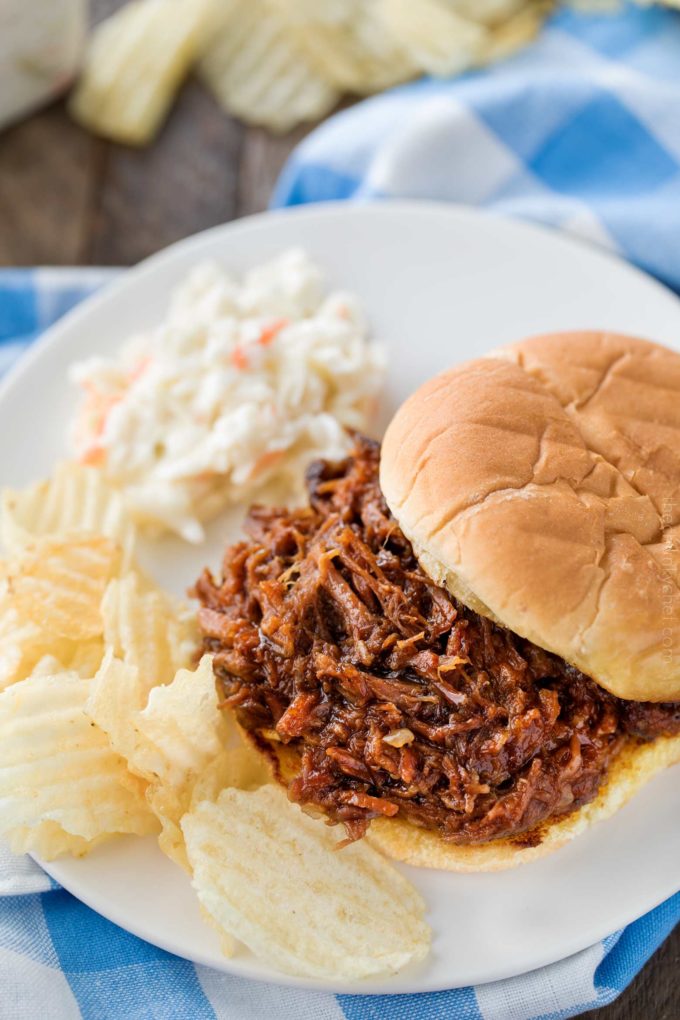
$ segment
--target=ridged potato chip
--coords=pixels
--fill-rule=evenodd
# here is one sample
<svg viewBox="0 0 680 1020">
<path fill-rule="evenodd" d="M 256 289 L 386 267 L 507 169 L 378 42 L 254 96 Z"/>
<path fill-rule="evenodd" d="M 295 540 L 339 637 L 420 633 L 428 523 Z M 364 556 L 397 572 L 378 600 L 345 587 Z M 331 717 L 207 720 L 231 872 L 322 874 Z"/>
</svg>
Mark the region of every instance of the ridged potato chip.
<svg viewBox="0 0 680 1020">
<path fill-rule="evenodd" d="M 196 670 L 180 669 L 170 685 L 152 689 L 146 707 L 140 715 L 139 726 L 143 735 L 156 750 L 158 757 L 153 772 L 166 787 L 177 789 L 185 787 L 190 777 L 198 775 L 225 747 L 228 736 L 228 718 L 218 709 L 211 655 L 204 655 Z"/>
<path fill-rule="evenodd" d="M 86 714 L 106 735 L 114 752 L 126 760 L 131 771 L 138 775 L 146 778 L 148 770 L 144 770 L 141 765 L 149 753 L 148 743 L 138 730 L 136 721 L 147 699 L 151 683 L 147 677 L 142 677 L 138 670 L 115 656 L 112 649 L 108 647 L 100 666 L 90 685 L 85 708 Z"/>
<path fill-rule="evenodd" d="M 503 23 L 497 26 L 484 43 L 479 54 L 479 62 L 484 63 L 502 59 L 528 43 L 536 36 L 552 6 L 543 0 L 537 0 L 526 5 Z"/>
<path fill-rule="evenodd" d="M 136 573 L 130 572 L 123 577 L 110 582 L 101 605 L 106 653 L 92 683 L 87 708 L 91 718 L 107 733 L 114 749 L 128 760 L 133 771 L 150 779 L 157 778 L 154 761 L 161 767 L 163 760 L 153 749 L 153 742 L 141 732 L 139 719 L 153 689 L 157 686 L 174 683 L 178 670 L 189 665 L 196 645 L 195 621 L 183 606 L 159 590 L 148 587 Z"/>
<path fill-rule="evenodd" d="M 77 672 L 84 678 L 93 677 L 100 665 L 104 648 L 102 641 L 96 638 L 88 641 L 78 642 L 48 633 L 35 623 L 22 619 L 17 612 L 10 596 L 0 596 L 0 690 L 37 672 L 55 672 L 68 669 Z"/>
<path fill-rule="evenodd" d="M 0 501 L 0 538 L 10 554 L 17 555 L 41 537 L 63 537 L 72 533 L 92 533 L 108 537 L 121 548 L 124 566 L 132 556 L 135 536 L 134 528 L 125 511 L 122 495 L 108 485 L 99 470 L 68 462 L 58 465 L 50 479 L 21 490 L 4 489 Z"/>
<path fill-rule="evenodd" d="M 70 539 L 46 538 L 39 539 L 16 565 L 11 566 L 8 581 L 8 596 L 19 619 L 37 624 L 42 632 L 72 640 L 88 640 L 102 634 L 103 626 L 100 605 L 109 581 L 117 571 L 120 561 L 120 549 L 112 540 L 103 536 L 87 535 Z"/>
<path fill-rule="evenodd" d="M 29 676 L 33 677 L 40 676 L 51 676 L 56 675 L 62 672 L 71 672 L 64 667 L 64 664 L 51 654 L 46 654 L 37 662 L 30 672 Z"/>
<path fill-rule="evenodd" d="M 196 670 L 180 669 L 166 686 L 148 685 L 136 667 L 116 657 L 110 647 L 99 671 L 91 685 L 86 707 L 87 714 L 107 735 L 114 750 L 126 759 L 131 770 L 150 782 L 159 782 L 169 789 L 177 790 L 185 787 L 189 776 L 198 774 L 221 751 L 227 722 L 218 708 L 211 658 L 205 655 Z"/>
<path fill-rule="evenodd" d="M 218 710 L 211 656 L 204 656 L 196 670 L 180 670 L 170 685 L 152 690 L 147 706 L 139 718 L 139 729 L 152 751 L 142 764 L 155 780 L 148 793 L 149 803 L 161 822 L 162 830 L 159 842 L 162 850 L 183 867 L 188 868 L 183 837 L 178 823 L 190 805 L 194 785 L 205 770 L 216 762 L 225 751 L 229 735 L 227 718 Z"/>
<path fill-rule="evenodd" d="M 210 30 L 214 6 L 212 0 L 133 0 L 95 28 L 86 54 L 84 70 L 71 100 L 70 111 L 76 120 L 96 133 L 132 145 L 142 145 L 156 134 L 182 81 L 186 76 Z"/>
<path fill-rule="evenodd" d="M 421 0 L 416 5 L 407 0 L 377 0 L 379 12 L 387 28 L 400 43 L 411 59 L 419 68 L 433 75 L 448 76 L 459 73 L 471 67 L 497 60 L 508 55 L 535 36 L 551 6 L 542 0 L 488 0 L 478 3 L 474 0 Z"/>
<path fill-rule="evenodd" d="M 376 852 L 362 841 L 334 851 L 338 835 L 328 826 L 307 816 L 276 787 L 268 784 L 253 792 L 225 789 L 214 804 L 204 800 L 181 820 L 194 884 L 200 902 L 219 927 L 282 970 L 297 975 L 327 979 L 354 979 L 393 973 L 408 964 L 423 959 L 429 949 L 430 933 L 424 919 L 424 903 L 414 887 Z"/>
<path fill-rule="evenodd" d="M 148 688 L 137 668 L 114 657 L 110 648 L 94 681 L 85 709 L 89 716 L 107 734 L 112 748 L 127 761 L 129 769 L 148 783 L 146 794 L 149 805 L 162 824 L 161 849 L 183 866 L 187 867 L 179 821 L 190 805 L 194 785 L 208 768 L 217 768 L 220 780 L 229 782 L 229 762 L 227 748 L 230 738 L 229 721 L 218 708 L 211 658 L 205 655 L 196 670 L 180 669 L 169 684 Z M 149 703 L 140 711 L 141 701 Z"/>
<path fill-rule="evenodd" d="M 233 787 L 242 790 L 253 790 L 272 781 L 272 777 L 264 759 L 241 735 L 235 726 L 229 736 L 229 743 L 216 759 L 203 769 L 193 785 L 191 795 L 191 808 L 205 800 L 215 801 L 225 787 Z"/>
<path fill-rule="evenodd" d="M 83 679 L 90 679 L 94 677 L 101 665 L 105 648 L 103 641 L 97 638 L 90 641 L 74 642 L 72 651 L 67 651 L 60 660 L 66 669 L 77 672 Z"/>
<path fill-rule="evenodd" d="M 409 79 L 417 73 L 417 69 L 399 42 L 386 26 L 379 12 L 377 0 L 325 0 L 321 3 L 316 0 L 270 0 L 319 73 L 339 89 L 364 94 L 382 90 Z"/>
<path fill-rule="evenodd" d="M 108 834 L 89 840 L 69 834 L 57 824 L 57 822 L 39 822 L 35 827 L 19 827 L 9 830 L 4 834 L 5 838 L 13 853 L 18 854 L 32 853 L 44 860 L 51 860 L 60 855 L 67 853 L 75 857 L 83 857 L 101 843 L 112 837 Z"/>
<path fill-rule="evenodd" d="M 220 21 L 201 60 L 199 73 L 227 111 L 241 117 L 251 123 L 265 126 L 274 131 L 283 132 L 301 122 L 322 118 L 339 101 L 340 93 L 315 66 L 282 19 L 275 5 L 269 0 L 223 0 L 220 10 Z"/>
<path fill-rule="evenodd" d="M 106 643 L 114 655 L 138 670 L 144 688 L 136 708 L 144 708 L 150 689 L 159 684 L 171 682 L 180 667 L 188 665 L 198 641 L 195 616 L 187 606 L 156 588 L 150 586 L 133 570 L 121 577 L 113 580 L 108 586 L 101 605 Z"/>
<path fill-rule="evenodd" d="M 94 726 L 84 711 L 90 685 L 75 673 L 61 673 L 50 676 L 34 676 L 14 684 L 0 694 L 0 831 L 9 834 L 15 845 L 51 856 L 70 848 L 68 837 L 76 837 L 73 848 L 78 853 L 84 852 L 92 841 L 120 833 L 146 834 L 157 830 L 157 822 L 145 802 L 143 784 L 129 772 L 123 760 L 112 751 L 104 733 Z M 46 831 L 45 822 L 57 827 Z"/>
<path fill-rule="evenodd" d="M 19 680 L 23 679 L 29 675 L 39 661 L 46 655 L 53 655 L 63 664 L 64 653 L 70 654 L 72 645 L 68 642 L 55 642 L 54 638 L 44 634 L 35 623 L 21 619 L 7 594 L 0 597 L 0 691 Z"/>
<path fill-rule="evenodd" d="M 478 60 L 490 31 L 483 24 L 461 15 L 445 0 L 419 0 L 418 4 L 407 0 L 379 0 L 379 11 L 390 32 L 397 38 L 408 53 L 416 66 L 433 75 L 447 76 L 459 73 L 474 65 Z"/>
<path fill-rule="evenodd" d="M 527 4 L 527 0 L 439 0 L 440 4 L 452 10 L 463 17 L 473 20 L 486 25 L 493 26 L 502 23 L 515 14 Z"/>
</svg>

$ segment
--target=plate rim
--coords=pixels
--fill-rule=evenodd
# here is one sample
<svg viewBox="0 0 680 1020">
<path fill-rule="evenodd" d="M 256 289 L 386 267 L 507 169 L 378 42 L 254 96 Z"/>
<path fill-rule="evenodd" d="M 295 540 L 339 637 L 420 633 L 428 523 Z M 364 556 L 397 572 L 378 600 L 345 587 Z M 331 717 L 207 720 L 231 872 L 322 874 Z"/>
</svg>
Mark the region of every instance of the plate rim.
<svg viewBox="0 0 680 1020">
<path fill-rule="evenodd" d="M 234 957 L 224 957 L 221 965 L 200 950 L 187 957 L 174 948 L 170 939 L 160 938 L 151 939 L 140 933 L 136 925 L 132 927 L 115 920 L 116 909 L 105 914 L 95 906 L 93 897 L 80 895 L 72 890 L 70 880 L 64 881 L 57 876 L 59 861 L 43 862 L 37 855 L 30 853 L 30 857 L 54 880 L 78 900 L 124 931 L 181 959 L 246 980 L 311 991 L 319 991 L 335 995 L 364 995 L 369 996 L 427 994 L 496 983 L 529 974 L 566 960 L 594 946 L 640 919 L 680 892 L 680 877 L 674 890 L 655 899 L 653 903 L 640 914 L 637 910 L 622 911 L 613 929 L 607 924 L 595 930 L 600 933 L 585 940 L 574 935 L 569 950 L 556 955 L 548 951 L 530 969 L 517 971 L 513 968 L 498 968 L 487 975 L 463 982 L 443 983 L 435 980 L 425 986 L 417 981 L 391 991 L 389 983 L 393 976 L 387 975 L 379 979 L 367 979 L 357 991 L 357 981 L 337 982 L 301 977 L 274 970 L 271 976 L 251 970 L 245 957 L 246 965 L 229 966 Z M 415 870 L 441 873 L 439 869 L 419 868 Z M 530 862 L 516 867 L 530 867 Z M 183 877 L 190 881 L 189 876 L 182 872 Z M 131 840 L 139 837 L 122 836 Z M 553 852 L 559 854 L 560 847 Z"/>
</svg>

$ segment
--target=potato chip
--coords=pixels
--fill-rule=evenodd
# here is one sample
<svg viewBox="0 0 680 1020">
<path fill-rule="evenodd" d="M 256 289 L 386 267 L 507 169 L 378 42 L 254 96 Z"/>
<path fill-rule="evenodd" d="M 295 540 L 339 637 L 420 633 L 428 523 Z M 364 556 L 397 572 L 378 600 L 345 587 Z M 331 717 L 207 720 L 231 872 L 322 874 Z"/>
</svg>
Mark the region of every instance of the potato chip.
<svg viewBox="0 0 680 1020">
<path fill-rule="evenodd" d="M 316 120 L 327 114 L 339 100 L 339 92 L 315 67 L 285 24 L 271 0 L 225 0 L 220 9 L 220 21 L 201 60 L 200 67 L 201 76 L 225 109 L 251 123 L 264 126 L 283 133 L 303 121 Z"/>
<path fill-rule="evenodd" d="M 62 663 L 53 654 L 46 654 L 35 665 L 30 672 L 29 676 L 35 677 L 38 676 L 50 676 L 67 671 Z"/>
<path fill-rule="evenodd" d="M 529 41 L 535 36 L 552 4 L 541 0 L 483 0 L 422 0 L 417 5 L 405 0 L 377 0 L 379 13 L 388 29 L 399 41 L 409 56 L 418 67 L 433 75 L 446 76 L 462 72 L 468 68 L 503 58 Z"/>
<path fill-rule="evenodd" d="M 231 726 L 226 747 L 193 780 L 188 801 L 184 800 L 184 811 L 193 809 L 203 801 L 216 801 L 223 788 L 232 787 L 241 790 L 253 790 L 271 781 L 271 775 L 263 758 L 241 735 L 236 726 Z M 180 814 L 173 825 L 164 824 L 159 843 L 165 852 L 190 872 L 183 836 L 179 823 Z M 221 931 L 223 946 L 232 944 L 232 938 Z"/>
<path fill-rule="evenodd" d="M 191 795 L 191 808 L 204 800 L 215 801 L 225 787 L 234 787 L 241 790 L 253 790 L 272 781 L 271 773 L 262 755 L 255 750 L 241 735 L 236 726 L 230 734 L 227 745 L 218 757 L 203 769 L 193 785 Z"/>
<path fill-rule="evenodd" d="M 227 723 L 218 708 L 211 659 L 205 655 L 196 670 L 181 669 L 167 686 L 149 686 L 137 668 L 114 656 L 113 649 L 109 648 L 99 671 L 92 683 L 86 706 L 87 715 L 108 735 L 113 749 L 127 760 L 131 770 L 151 782 L 160 782 L 169 789 L 180 789 L 187 785 L 188 776 L 198 774 L 224 747 L 222 736 Z"/>
<path fill-rule="evenodd" d="M 70 111 L 76 120 L 98 134 L 132 145 L 142 145 L 154 137 L 165 117 L 178 87 L 187 74 L 210 30 L 213 11 L 213 0 L 133 0 L 95 28 L 87 51 L 82 75 L 71 100 Z"/>
<path fill-rule="evenodd" d="M 108 834 L 89 840 L 67 833 L 56 822 L 41 822 L 30 828 L 24 826 L 9 830 L 4 835 L 13 853 L 18 854 L 32 853 L 44 860 L 51 860 L 60 855 L 66 853 L 76 857 L 81 857 L 87 854 L 99 844 L 112 837 Z"/>
<path fill-rule="evenodd" d="M 225 746 L 228 738 L 228 719 L 218 707 L 211 656 L 205 654 L 196 670 L 180 669 L 171 684 L 152 689 L 139 721 L 140 730 L 159 755 L 152 771 L 164 785 L 176 789 L 186 786 L 189 777 L 196 776 L 215 759 Z"/>
<path fill-rule="evenodd" d="M 109 538 L 92 535 L 69 540 L 42 538 L 11 569 L 8 582 L 11 604 L 20 620 L 36 622 L 42 632 L 74 640 L 87 640 L 102 634 L 103 627 L 100 605 L 108 582 L 117 570 L 120 560 L 120 549 Z"/>
<path fill-rule="evenodd" d="M 122 549 L 124 565 L 128 563 L 132 555 L 135 535 L 133 526 L 126 514 L 121 494 L 108 485 L 99 470 L 72 463 L 61 463 L 50 479 L 18 491 L 5 489 L 0 499 L 0 536 L 4 545 L 11 554 L 17 555 L 38 538 L 64 536 L 68 534 L 90 532 L 110 538 Z"/>
<path fill-rule="evenodd" d="M 173 682 L 179 669 L 190 663 L 197 640 L 194 620 L 186 608 L 160 591 L 146 586 L 137 573 L 131 572 L 121 578 L 115 579 L 109 584 L 102 603 L 102 611 L 107 652 L 92 682 L 87 707 L 90 716 L 107 734 L 115 751 L 128 761 L 132 770 L 154 781 L 163 762 L 152 741 L 141 732 L 139 718 L 154 687 Z"/>
<path fill-rule="evenodd" d="M 149 804 L 163 827 L 158 842 L 165 853 L 188 870 L 183 836 L 178 824 L 190 805 L 194 785 L 205 769 L 214 764 L 224 751 L 228 736 L 228 722 L 218 708 L 211 657 L 204 656 L 196 671 L 180 670 L 170 685 L 152 691 L 146 708 L 139 718 L 139 728 L 152 750 L 142 764 L 148 777 L 156 779 L 148 793 Z"/>
<path fill-rule="evenodd" d="M 96 673 L 103 655 L 103 643 L 98 639 L 82 642 L 77 642 L 45 632 L 37 623 L 21 619 L 10 596 L 0 596 L 0 690 L 37 672 L 56 672 L 67 669 L 78 672 L 81 677 L 90 678 Z"/>
<path fill-rule="evenodd" d="M 87 714 L 107 734 L 112 748 L 127 761 L 129 769 L 148 783 L 147 801 L 162 824 L 161 845 L 167 854 L 186 867 L 182 837 L 177 823 L 190 805 L 194 783 L 208 766 L 213 765 L 226 749 L 229 736 L 228 721 L 218 709 L 211 658 L 205 655 L 196 670 L 181 669 L 167 686 L 148 687 L 137 668 L 113 656 L 110 648 L 93 683 L 86 707 Z M 220 778 L 228 780 L 227 764 L 220 768 Z M 148 703 L 142 712 L 139 705 L 148 699 Z"/>
<path fill-rule="evenodd" d="M 527 0 L 438 0 L 441 6 L 448 8 L 463 17 L 492 27 L 502 23 L 514 15 L 520 10 L 527 5 Z"/>
<path fill-rule="evenodd" d="M 474 20 L 462 16 L 443 0 L 419 0 L 418 4 L 407 0 L 379 0 L 379 11 L 387 27 L 403 46 L 416 66 L 433 75 L 447 76 L 459 73 L 473 65 L 478 61 L 489 33 L 484 25 Z"/>
<path fill-rule="evenodd" d="M 145 705 L 149 690 L 158 684 L 170 682 L 181 667 L 189 664 L 198 641 L 195 617 L 188 607 L 157 589 L 147 585 L 137 573 L 131 571 L 122 577 L 111 581 L 107 588 L 101 607 L 106 645 L 113 650 L 113 654 L 138 670 L 144 689 L 134 707 L 141 710 Z"/>
<path fill-rule="evenodd" d="M 142 677 L 137 669 L 114 656 L 113 651 L 110 647 L 106 652 L 99 669 L 91 682 L 85 708 L 86 714 L 108 737 L 111 747 L 116 753 L 126 760 L 131 771 L 146 778 L 147 772 L 142 769 L 140 764 L 149 750 L 147 741 L 139 733 L 136 721 L 147 699 L 151 685 L 147 678 Z"/>
<path fill-rule="evenodd" d="M 142 783 L 128 771 L 123 760 L 112 751 L 106 737 L 86 716 L 84 709 L 90 684 L 74 673 L 62 673 L 50 676 L 34 676 L 14 684 L 0 694 L 0 831 L 13 834 L 14 844 L 52 856 L 68 847 L 56 829 L 46 833 L 43 823 L 54 823 L 65 835 L 76 837 L 75 852 L 84 852 L 91 841 L 119 833 L 146 834 L 157 830 L 157 822 L 145 802 Z"/>
<path fill-rule="evenodd" d="M 55 649 L 55 641 L 41 631 L 37 624 L 20 618 L 9 597 L 0 595 L 0 691 L 19 680 L 24 679 L 45 655 L 55 655 L 60 661 L 64 661 L 59 653 L 64 648 Z M 68 654 L 71 647 L 68 643 L 63 642 Z"/>
<path fill-rule="evenodd" d="M 218 936 L 221 950 L 223 955 L 230 957 L 234 956 L 238 947 L 238 941 L 218 926 L 214 919 L 203 906 L 199 902 L 199 912 L 204 922 L 215 931 Z M 186 870 L 191 873 L 187 862 Z"/>
<path fill-rule="evenodd" d="M 425 958 L 431 937 L 424 919 L 424 904 L 415 887 L 364 842 L 354 843 L 337 852 L 337 834 L 330 827 L 305 815 L 279 788 L 267 784 L 252 792 L 224 789 L 216 803 L 202 802 L 181 820 L 195 888 L 201 904 L 217 924 L 281 970 L 298 975 L 326 979 L 356 979 L 395 972 L 410 963 Z"/>
<path fill-rule="evenodd" d="M 83 679 L 90 679 L 95 676 L 101 665 L 104 654 L 104 643 L 99 639 L 74 643 L 72 650 L 64 649 L 60 660 L 67 670 L 77 672 Z"/>
<path fill-rule="evenodd" d="M 376 0 L 276 0 L 270 0 L 287 25 L 317 71 L 338 88 L 358 93 L 369 93 L 393 86 L 414 76 L 418 70 L 399 42 L 385 26 Z"/>
<path fill-rule="evenodd" d="M 482 45 L 479 57 L 480 62 L 491 62 L 502 59 L 528 43 L 535 37 L 540 29 L 547 14 L 551 8 L 549 4 L 538 0 L 538 2 L 528 4 L 502 24 L 495 28 Z"/>
</svg>

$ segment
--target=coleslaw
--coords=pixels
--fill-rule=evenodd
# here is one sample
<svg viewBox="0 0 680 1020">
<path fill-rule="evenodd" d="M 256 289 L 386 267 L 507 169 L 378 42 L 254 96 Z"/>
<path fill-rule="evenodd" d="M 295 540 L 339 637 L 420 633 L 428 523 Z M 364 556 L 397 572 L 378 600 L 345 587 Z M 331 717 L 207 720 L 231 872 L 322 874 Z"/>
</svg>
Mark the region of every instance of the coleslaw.
<svg viewBox="0 0 680 1020">
<path fill-rule="evenodd" d="M 131 512 L 140 523 L 175 532 L 190 542 L 200 542 L 204 534 L 202 524 L 231 503 L 248 499 L 274 475 L 295 481 L 312 457 L 343 457 L 351 445 L 346 429 L 365 430 L 374 411 L 384 375 L 385 353 L 381 345 L 369 340 L 367 324 L 355 296 L 338 291 L 325 296 L 323 274 L 304 252 L 294 248 L 237 281 L 214 262 L 198 265 L 173 295 L 165 321 L 152 330 L 129 338 L 116 358 L 93 357 L 72 367 L 70 377 L 83 391 L 71 436 L 79 460 L 101 467 L 107 478 L 124 492 Z"/>
</svg>

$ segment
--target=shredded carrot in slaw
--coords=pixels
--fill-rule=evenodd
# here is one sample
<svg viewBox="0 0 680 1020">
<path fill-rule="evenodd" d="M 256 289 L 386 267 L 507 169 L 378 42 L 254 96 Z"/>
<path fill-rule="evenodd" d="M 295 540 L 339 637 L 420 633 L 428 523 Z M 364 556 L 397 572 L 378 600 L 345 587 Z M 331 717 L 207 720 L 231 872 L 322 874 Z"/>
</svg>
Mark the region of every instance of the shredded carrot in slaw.
<svg viewBox="0 0 680 1020">
<path fill-rule="evenodd" d="M 231 353 L 230 356 L 230 360 L 234 367 L 239 371 L 245 371 L 249 366 L 249 359 L 242 346 L 237 345 Z"/>
<path fill-rule="evenodd" d="M 263 328 L 257 341 L 260 345 L 265 346 L 269 345 L 272 342 L 279 332 L 289 324 L 289 320 L 286 318 L 281 318 L 273 321 L 270 325 Z"/>
<path fill-rule="evenodd" d="M 144 373 L 153 361 L 152 356 L 143 356 L 128 374 L 127 379 L 128 383 L 131 384 L 138 380 Z"/>
</svg>

